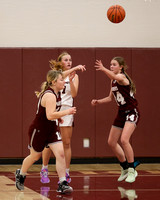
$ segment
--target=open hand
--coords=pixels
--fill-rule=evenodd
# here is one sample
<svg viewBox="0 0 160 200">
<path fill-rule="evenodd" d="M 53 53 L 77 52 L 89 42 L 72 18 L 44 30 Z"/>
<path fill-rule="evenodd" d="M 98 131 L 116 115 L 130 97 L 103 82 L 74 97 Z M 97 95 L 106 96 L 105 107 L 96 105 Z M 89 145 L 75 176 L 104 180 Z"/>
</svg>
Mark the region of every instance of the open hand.
<svg viewBox="0 0 160 200">
<path fill-rule="evenodd" d="M 76 66 L 77 70 L 81 70 L 82 72 L 85 71 L 86 71 L 85 65 L 80 65 Z"/>
<path fill-rule="evenodd" d="M 99 70 L 103 71 L 104 67 L 105 68 L 102 63 L 101 60 L 96 60 L 95 65 L 96 70 L 98 71 Z"/>
</svg>

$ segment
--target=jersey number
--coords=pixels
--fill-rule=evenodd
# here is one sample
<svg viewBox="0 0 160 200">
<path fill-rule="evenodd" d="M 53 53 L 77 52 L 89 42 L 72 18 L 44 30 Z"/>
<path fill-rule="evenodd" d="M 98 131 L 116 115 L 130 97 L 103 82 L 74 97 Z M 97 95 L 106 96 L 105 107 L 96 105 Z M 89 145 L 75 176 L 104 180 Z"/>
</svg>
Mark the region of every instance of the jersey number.
<svg viewBox="0 0 160 200">
<path fill-rule="evenodd" d="M 126 103 L 124 99 L 124 98 L 120 92 L 116 92 L 116 97 L 118 104 L 123 105 Z"/>
<path fill-rule="evenodd" d="M 131 115 L 127 115 L 126 121 L 127 120 L 134 121 L 135 117 L 135 115 L 133 114 Z"/>
</svg>

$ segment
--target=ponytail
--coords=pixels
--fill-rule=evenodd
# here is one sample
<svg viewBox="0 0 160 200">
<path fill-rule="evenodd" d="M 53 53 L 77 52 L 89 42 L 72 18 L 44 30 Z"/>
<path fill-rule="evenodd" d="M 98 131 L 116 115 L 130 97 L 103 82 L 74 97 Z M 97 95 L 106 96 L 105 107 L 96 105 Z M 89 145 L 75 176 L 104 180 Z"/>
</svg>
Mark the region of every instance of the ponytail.
<svg viewBox="0 0 160 200">
<path fill-rule="evenodd" d="M 126 77 L 129 81 L 130 85 L 130 89 L 133 94 L 136 93 L 136 87 L 134 83 L 130 77 L 126 72 L 127 67 L 128 68 L 125 61 L 123 57 L 115 57 L 111 60 L 115 60 L 119 63 L 120 67 L 122 65 L 123 66 L 122 71 L 122 73 L 124 73 Z"/>
<path fill-rule="evenodd" d="M 63 73 L 62 75 L 62 70 L 49 70 L 47 74 L 46 81 L 41 84 L 41 91 L 39 92 L 40 91 L 35 91 L 35 93 L 38 99 L 41 95 L 42 94 L 48 89 L 48 87 L 52 86 L 52 81 L 55 81 L 56 82 L 60 74 L 62 77 Z"/>
<path fill-rule="evenodd" d="M 38 99 L 42 93 L 49 87 L 49 83 L 46 81 L 42 83 L 41 86 L 41 91 L 39 91 L 41 92 L 35 91 L 35 93 Z"/>
<path fill-rule="evenodd" d="M 51 59 L 49 62 L 50 68 L 53 70 L 58 70 L 56 71 L 61 70 L 63 71 L 63 67 L 61 62 L 58 61 L 58 62 L 55 60 Z"/>
<path fill-rule="evenodd" d="M 125 75 L 128 80 L 129 80 L 131 92 L 134 93 L 132 94 L 136 93 L 136 87 L 134 83 L 130 77 L 126 72 L 123 67 L 122 70 L 122 71 Z"/>
</svg>

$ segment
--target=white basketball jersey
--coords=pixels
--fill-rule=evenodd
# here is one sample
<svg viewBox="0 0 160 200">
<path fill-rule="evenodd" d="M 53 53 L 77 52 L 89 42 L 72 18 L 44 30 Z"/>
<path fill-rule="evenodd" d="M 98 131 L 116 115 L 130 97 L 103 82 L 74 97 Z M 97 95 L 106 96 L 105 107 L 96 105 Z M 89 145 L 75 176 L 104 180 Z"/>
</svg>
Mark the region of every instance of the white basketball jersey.
<svg viewBox="0 0 160 200">
<path fill-rule="evenodd" d="M 67 76 L 65 80 L 65 86 L 63 90 L 61 90 L 61 105 L 64 106 L 68 106 L 72 107 L 73 105 L 73 99 L 71 95 L 71 91 L 70 86 L 69 77 Z"/>
</svg>

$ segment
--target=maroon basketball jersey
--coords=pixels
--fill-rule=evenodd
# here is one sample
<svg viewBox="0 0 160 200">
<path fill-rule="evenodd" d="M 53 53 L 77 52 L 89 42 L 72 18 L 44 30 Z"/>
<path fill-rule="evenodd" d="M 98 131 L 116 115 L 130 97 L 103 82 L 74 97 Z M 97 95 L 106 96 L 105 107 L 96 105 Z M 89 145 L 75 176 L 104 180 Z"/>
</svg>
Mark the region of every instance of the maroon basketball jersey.
<svg viewBox="0 0 160 200">
<path fill-rule="evenodd" d="M 35 127 L 41 127 L 45 128 L 47 127 L 48 129 L 53 127 L 54 125 L 55 127 L 56 121 L 57 120 L 53 120 L 53 121 L 47 119 L 46 114 L 46 108 L 41 106 L 41 100 L 44 94 L 47 93 L 53 93 L 56 97 L 56 111 L 59 111 L 61 107 L 61 99 L 60 92 L 58 92 L 57 96 L 53 89 L 51 89 L 50 87 L 40 96 L 37 108 L 36 116 L 32 124 L 33 126 L 33 123 Z"/>
<path fill-rule="evenodd" d="M 112 92 L 118 105 L 120 110 L 131 110 L 138 106 L 137 100 L 134 97 L 133 93 L 130 90 L 130 85 L 123 85 L 117 84 L 119 83 L 115 80 L 113 80 L 112 83 Z"/>
</svg>

